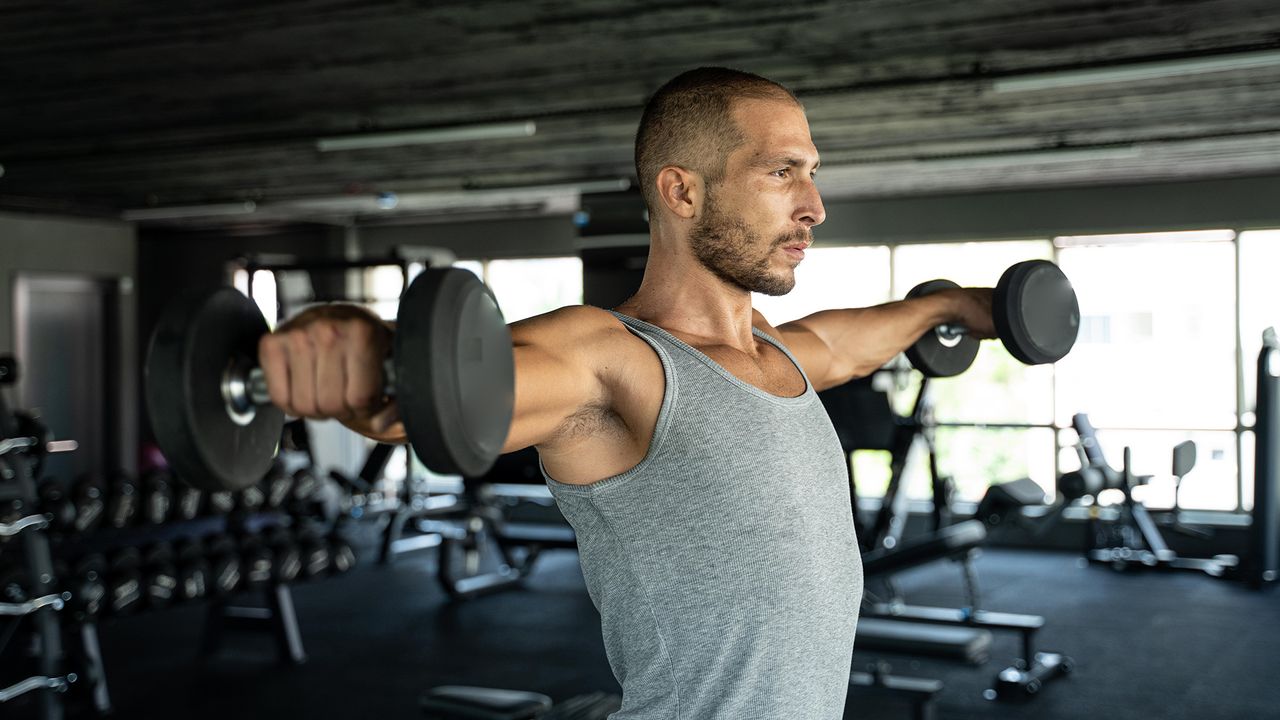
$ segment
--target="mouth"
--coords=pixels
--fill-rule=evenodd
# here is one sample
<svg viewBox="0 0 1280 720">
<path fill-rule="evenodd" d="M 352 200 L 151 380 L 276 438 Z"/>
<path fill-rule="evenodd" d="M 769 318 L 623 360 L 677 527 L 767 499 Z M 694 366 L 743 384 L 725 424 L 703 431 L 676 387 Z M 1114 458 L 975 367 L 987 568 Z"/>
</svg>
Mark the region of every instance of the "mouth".
<svg viewBox="0 0 1280 720">
<path fill-rule="evenodd" d="M 805 250 L 808 246 L 808 243 L 796 243 L 787 245 L 782 248 L 787 255 L 798 262 L 804 259 L 805 254 Z"/>
</svg>

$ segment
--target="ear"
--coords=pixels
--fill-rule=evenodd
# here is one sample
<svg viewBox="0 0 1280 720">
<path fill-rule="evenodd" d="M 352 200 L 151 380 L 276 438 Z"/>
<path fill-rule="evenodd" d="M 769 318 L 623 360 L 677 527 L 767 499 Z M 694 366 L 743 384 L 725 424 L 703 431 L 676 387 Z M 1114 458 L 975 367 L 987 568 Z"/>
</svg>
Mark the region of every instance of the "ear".
<svg viewBox="0 0 1280 720">
<path fill-rule="evenodd" d="M 690 219 L 697 215 L 703 200 L 703 182 L 699 174 L 681 167 L 672 165 L 662 168 L 655 180 L 660 200 L 672 213 L 681 218 Z"/>
</svg>

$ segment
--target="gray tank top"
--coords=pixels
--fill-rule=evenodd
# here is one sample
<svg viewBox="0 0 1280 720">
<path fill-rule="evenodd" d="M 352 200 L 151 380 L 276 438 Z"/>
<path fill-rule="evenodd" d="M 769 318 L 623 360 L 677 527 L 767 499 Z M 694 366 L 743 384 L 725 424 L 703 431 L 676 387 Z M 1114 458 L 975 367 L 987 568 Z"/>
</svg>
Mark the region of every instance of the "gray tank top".
<svg viewBox="0 0 1280 720">
<path fill-rule="evenodd" d="M 663 363 L 666 388 L 647 456 L 630 471 L 586 486 L 567 485 L 545 477 L 559 507 L 576 532 L 587 590 L 600 613 L 606 654 L 623 691 L 623 707 L 610 720 L 837 720 L 843 715 L 862 586 L 862 566 L 853 527 L 844 456 L 831 422 L 806 376 L 806 392 L 795 398 L 776 397 L 738 379 L 704 354 L 655 326 L 614 312 L 629 329 L 651 345 Z M 758 329 L 754 333 L 796 360 L 781 344 Z"/>
</svg>

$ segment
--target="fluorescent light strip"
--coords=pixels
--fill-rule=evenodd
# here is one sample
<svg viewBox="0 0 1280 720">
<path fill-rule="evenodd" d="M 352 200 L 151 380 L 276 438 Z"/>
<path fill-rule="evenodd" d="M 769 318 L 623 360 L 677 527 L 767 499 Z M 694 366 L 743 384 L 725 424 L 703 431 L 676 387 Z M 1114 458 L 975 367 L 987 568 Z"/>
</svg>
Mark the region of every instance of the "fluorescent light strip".
<svg viewBox="0 0 1280 720">
<path fill-rule="evenodd" d="M 245 202 L 233 203 L 129 209 L 122 211 L 121 218 L 126 221 L 149 221 L 249 214 L 255 212 L 257 206 L 254 201 L 243 201 Z"/>
<path fill-rule="evenodd" d="M 930 158 L 923 158 L 912 162 L 916 164 L 925 165 L 935 168 L 941 167 L 968 168 L 995 168 L 1052 163 L 1129 159 L 1140 157 L 1143 153 L 1140 147 L 1133 145 L 1121 145 L 1093 148 L 1069 148 L 1035 151 L 980 154 L 965 156 Z"/>
<path fill-rule="evenodd" d="M 1153 243 L 1202 242 L 1229 242 L 1235 238 L 1235 232 L 1231 230 L 1205 230 L 1203 231 L 1187 231 L 1071 236 L 1061 236 L 1054 238 L 1054 245 L 1060 248 L 1107 245 L 1121 245 Z"/>
<path fill-rule="evenodd" d="M 1280 66 L 1280 50 L 1265 50 L 1208 57 L 1133 63 L 1126 65 L 1083 70 L 1040 73 L 994 80 L 993 89 L 996 93 L 1031 91 L 1112 83 L 1133 82 L 1187 75 Z"/>
<path fill-rule="evenodd" d="M 529 137 L 536 133 L 536 123 L 532 121 L 437 128 L 421 130 L 361 134 L 317 139 L 316 144 L 317 151 L 324 152 L 369 149 L 443 143 L 501 139 L 513 139 Z"/>
</svg>

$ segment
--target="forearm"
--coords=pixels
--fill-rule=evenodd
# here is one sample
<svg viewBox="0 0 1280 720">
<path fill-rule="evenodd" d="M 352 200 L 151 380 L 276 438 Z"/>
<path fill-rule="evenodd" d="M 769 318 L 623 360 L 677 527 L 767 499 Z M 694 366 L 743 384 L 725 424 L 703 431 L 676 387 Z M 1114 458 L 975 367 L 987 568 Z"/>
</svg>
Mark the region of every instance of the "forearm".
<svg viewBox="0 0 1280 720">
<path fill-rule="evenodd" d="M 825 310 L 788 323 L 811 333 L 824 345 L 830 360 L 819 384 L 825 387 L 832 387 L 872 373 L 910 346 L 929 329 L 958 318 L 957 299 L 950 293 L 943 292 L 909 300 L 898 301 L 865 308 Z"/>
</svg>

